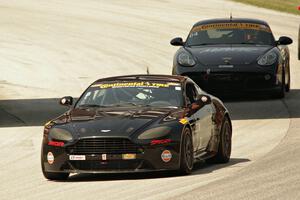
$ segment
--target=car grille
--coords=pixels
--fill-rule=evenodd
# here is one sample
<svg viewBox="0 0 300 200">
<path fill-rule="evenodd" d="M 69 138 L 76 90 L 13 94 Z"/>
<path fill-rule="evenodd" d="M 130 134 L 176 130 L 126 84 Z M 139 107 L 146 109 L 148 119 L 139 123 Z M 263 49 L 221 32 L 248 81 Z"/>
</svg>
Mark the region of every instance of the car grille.
<svg viewBox="0 0 300 200">
<path fill-rule="evenodd" d="M 67 148 L 68 153 L 77 154 L 114 154 L 133 153 L 138 153 L 140 147 L 136 145 L 129 140 L 128 139 L 118 138 L 89 138 L 87 139 L 82 139 L 73 145 L 68 147 Z"/>
</svg>

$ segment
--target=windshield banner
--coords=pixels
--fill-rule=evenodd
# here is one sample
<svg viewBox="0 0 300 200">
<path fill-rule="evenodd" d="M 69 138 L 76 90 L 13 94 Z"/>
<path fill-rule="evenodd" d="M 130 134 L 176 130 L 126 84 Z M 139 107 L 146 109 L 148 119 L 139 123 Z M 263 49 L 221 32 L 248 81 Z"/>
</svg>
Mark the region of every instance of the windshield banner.
<svg viewBox="0 0 300 200">
<path fill-rule="evenodd" d="M 118 82 L 116 83 L 104 83 L 92 85 L 91 87 L 100 87 L 101 89 L 112 88 L 120 88 L 137 87 L 143 87 L 160 88 L 167 88 L 171 86 L 177 86 L 181 84 L 177 83 L 171 82 L 166 83 L 150 82 Z"/>
<path fill-rule="evenodd" d="M 271 32 L 270 28 L 267 26 L 261 24 L 249 23 L 217 23 L 215 24 L 209 24 L 201 25 L 194 27 L 193 28 L 191 32 L 197 32 L 205 30 L 226 29 L 244 29 L 257 30 L 267 32 Z"/>
</svg>

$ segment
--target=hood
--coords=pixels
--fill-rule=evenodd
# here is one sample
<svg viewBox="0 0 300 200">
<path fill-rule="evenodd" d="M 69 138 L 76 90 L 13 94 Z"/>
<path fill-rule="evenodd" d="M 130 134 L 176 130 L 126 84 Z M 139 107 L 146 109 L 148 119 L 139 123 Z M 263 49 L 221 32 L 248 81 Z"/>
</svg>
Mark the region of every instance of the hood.
<svg viewBox="0 0 300 200">
<path fill-rule="evenodd" d="M 128 137 L 139 129 L 147 127 L 155 122 L 160 120 L 167 116 L 171 113 L 172 109 L 168 108 L 138 107 L 140 108 L 114 108 L 96 109 L 92 108 L 86 109 L 77 108 L 70 111 L 68 116 L 69 125 L 71 125 L 73 130 L 75 130 L 79 137 L 101 136 L 116 137 Z"/>
<path fill-rule="evenodd" d="M 240 46 L 232 45 L 228 45 L 224 46 L 209 46 L 197 47 L 185 48 L 189 51 L 196 57 L 198 61 L 204 65 L 245 65 L 250 64 L 256 61 L 258 57 L 264 54 L 268 51 L 274 47 L 270 46 L 256 46 L 250 45 L 244 46 L 238 45 Z"/>
</svg>

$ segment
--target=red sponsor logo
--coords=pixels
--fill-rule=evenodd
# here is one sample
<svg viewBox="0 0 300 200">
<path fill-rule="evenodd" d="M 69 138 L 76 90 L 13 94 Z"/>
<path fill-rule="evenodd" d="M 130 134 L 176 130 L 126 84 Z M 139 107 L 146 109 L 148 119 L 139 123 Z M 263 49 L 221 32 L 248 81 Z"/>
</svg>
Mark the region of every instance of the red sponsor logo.
<svg viewBox="0 0 300 200">
<path fill-rule="evenodd" d="M 48 144 L 50 146 L 56 146 L 60 147 L 64 146 L 64 142 L 53 141 L 49 141 Z"/>
<path fill-rule="evenodd" d="M 152 140 L 150 144 L 152 145 L 165 144 L 169 143 L 173 140 L 169 139 L 164 139 L 160 140 Z"/>
</svg>

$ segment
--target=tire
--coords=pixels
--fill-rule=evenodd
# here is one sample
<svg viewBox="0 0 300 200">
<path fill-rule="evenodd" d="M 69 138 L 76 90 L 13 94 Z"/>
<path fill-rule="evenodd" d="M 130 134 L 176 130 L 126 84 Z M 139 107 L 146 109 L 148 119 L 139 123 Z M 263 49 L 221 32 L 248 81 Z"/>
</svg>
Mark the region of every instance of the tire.
<svg viewBox="0 0 300 200">
<path fill-rule="evenodd" d="M 53 180 L 65 180 L 69 177 L 69 173 L 58 173 L 50 172 L 46 172 L 43 170 L 42 169 L 43 173 L 43 174 L 46 179 Z"/>
<path fill-rule="evenodd" d="M 275 92 L 274 96 L 273 94 L 274 98 L 279 99 L 281 99 L 285 97 L 286 86 L 285 83 L 285 74 L 286 73 L 282 72 L 282 81 L 280 90 Z"/>
<path fill-rule="evenodd" d="M 289 92 L 290 90 L 290 84 L 291 80 L 290 75 L 290 67 L 289 60 L 287 65 L 288 67 L 287 68 L 287 72 L 286 72 L 288 75 L 288 80 L 286 85 L 285 86 L 285 92 Z"/>
<path fill-rule="evenodd" d="M 183 136 L 181 144 L 180 164 L 180 171 L 179 169 L 180 174 L 185 175 L 189 174 L 192 172 L 194 161 L 193 142 L 191 132 L 189 128 L 185 128 L 183 134 Z"/>
<path fill-rule="evenodd" d="M 206 160 L 206 162 L 211 163 L 225 163 L 229 162 L 231 153 L 232 139 L 232 131 L 230 123 L 228 117 L 225 117 L 224 121 L 223 122 L 220 134 L 220 138 L 218 148 L 218 152 L 213 157 Z"/>
</svg>

